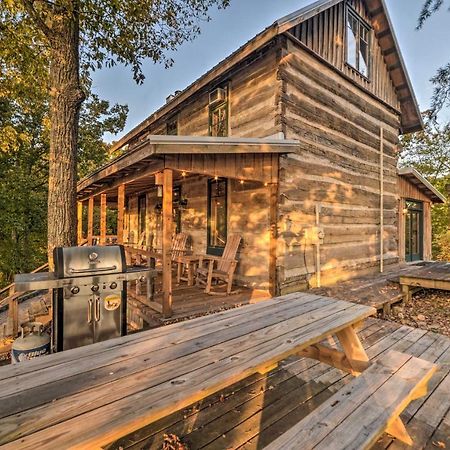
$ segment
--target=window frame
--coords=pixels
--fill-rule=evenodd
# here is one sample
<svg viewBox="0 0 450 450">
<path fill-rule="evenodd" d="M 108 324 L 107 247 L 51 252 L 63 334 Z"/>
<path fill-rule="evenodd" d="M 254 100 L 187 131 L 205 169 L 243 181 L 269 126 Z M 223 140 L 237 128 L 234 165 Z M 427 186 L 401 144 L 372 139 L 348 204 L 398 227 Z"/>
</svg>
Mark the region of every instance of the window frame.
<svg viewBox="0 0 450 450">
<path fill-rule="evenodd" d="M 419 225 L 418 234 L 418 247 L 419 253 L 412 253 L 411 242 L 407 242 L 406 233 L 407 221 L 405 217 L 404 221 L 404 228 L 403 232 L 405 236 L 404 238 L 405 244 L 405 258 L 406 262 L 415 262 L 423 260 L 424 252 L 424 220 L 425 210 L 424 201 L 419 200 L 410 198 L 404 198 L 404 204 L 406 211 L 407 209 L 406 215 L 409 215 L 411 213 L 418 213 L 419 218 L 418 227 Z M 410 231 L 410 237 L 411 235 L 411 229 Z"/>
<path fill-rule="evenodd" d="M 363 78 L 370 82 L 371 81 L 372 65 L 372 34 L 373 29 L 371 25 L 361 16 L 358 13 L 349 3 L 346 3 L 345 12 L 345 24 L 344 22 L 345 30 L 344 36 L 345 42 L 345 50 L 344 54 L 345 58 L 345 64 Z M 349 29 L 349 17 L 352 16 L 358 23 L 358 36 L 356 40 L 356 63 L 357 67 L 353 66 L 349 61 L 349 48 L 348 43 L 349 35 L 348 37 Z M 367 32 L 367 50 L 368 54 L 367 75 L 360 71 L 360 45 L 361 37 L 360 30 L 363 26 Z"/>
<path fill-rule="evenodd" d="M 207 194 L 207 254 L 218 256 L 222 256 L 226 244 L 223 245 L 223 247 L 215 246 L 211 246 L 211 236 L 212 238 L 211 229 L 211 212 L 212 188 L 215 182 L 224 182 L 225 184 L 225 236 L 228 237 L 228 199 L 229 195 L 228 191 L 229 185 L 227 178 L 219 178 L 218 180 L 211 178 L 213 179 L 208 179 Z"/>
<path fill-rule="evenodd" d="M 179 126 L 178 115 L 176 115 L 169 118 L 166 123 L 166 135 L 168 135 L 177 136 L 179 133 Z M 176 133 L 169 133 L 169 125 L 173 124 L 174 123 L 175 123 L 175 127 Z"/>
<path fill-rule="evenodd" d="M 180 185 L 175 185 L 173 188 L 173 218 L 175 233 L 177 234 L 182 232 L 182 210 L 180 206 L 180 202 L 182 198 L 182 186 Z M 178 193 L 178 198 L 176 201 L 176 193 Z"/>
<path fill-rule="evenodd" d="M 209 105 L 208 110 L 208 135 L 212 137 L 228 137 L 230 134 L 230 87 L 228 83 L 224 85 L 217 86 L 217 88 L 223 88 L 226 92 L 226 100 L 222 102 L 215 105 Z M 213 135 L 213 120 L 212 120 L 214 112 L 224 108 L 226 113 L 226 135 L 224 136 Z"/>
<path fill-rule="evenodd" d="M 146 233 L 147 219 L 147 196 L 146 194 L 142 194 L 138 196 L 138 238 L 137 236 L 138 242 L 137 240 L 138 243 L 142 234 L 142 233 Z M 142 213 L 144 213 L 144 217 L 142 217 Z M 141 204 L 142 200 L 144 204 L 144 205 Z M 141 229 L 142 227 L 143 225 L 143 229 Z M 143 218 L 143 223 L 142 221 Z"/>
</svg>

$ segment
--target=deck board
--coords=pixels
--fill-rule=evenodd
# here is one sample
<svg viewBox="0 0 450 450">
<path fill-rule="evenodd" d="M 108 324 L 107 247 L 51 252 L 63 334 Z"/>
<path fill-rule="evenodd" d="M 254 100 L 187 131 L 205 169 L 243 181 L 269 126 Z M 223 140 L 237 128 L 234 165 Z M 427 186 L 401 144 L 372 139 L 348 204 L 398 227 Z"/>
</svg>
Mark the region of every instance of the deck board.
<svg viewBox="0 0 450 450">
<path fill-rule="evenodd" d="M 172 433 L 181 437 L 191 450 L 203 449 L 218 450 L 238 448 L 242 450 L 257 450 L 262 448 L 304 417 L 343 386 L 351 378 L 339 370 L 306 358 L 289 358 L 277 369 L 263 376 L 253 376 L 216 395 L 208 397 L 201 402 L 174 414 L 110 445 L 107 449 L 161 449 L 164 433 Z M 404 352 L 439 364 L 440 368 L 430 382 L 430 394 L 412 402 L 402 416 L 415 442 L 412 448 L 417 449 L 425 448 L 432 449 L 438 448 L 433 442 L 443 442 L 449 449 L 450 403 L 450 338 L 432 333 L 376 319 L 369 319 L 359 335 L 371 359 L 391 349 Z M 374 448 L 406 448 L 385 435 Z M 440 401 L 439 407 L 435 407 L 435 401 Z"/>
</svg>

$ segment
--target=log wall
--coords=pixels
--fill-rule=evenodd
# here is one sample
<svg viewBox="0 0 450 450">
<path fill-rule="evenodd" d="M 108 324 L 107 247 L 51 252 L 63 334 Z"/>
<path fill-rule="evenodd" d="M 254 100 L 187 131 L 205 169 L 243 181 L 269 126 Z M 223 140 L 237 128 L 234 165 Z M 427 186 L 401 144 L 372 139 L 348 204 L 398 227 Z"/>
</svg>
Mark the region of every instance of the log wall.
<svg viewBox="0 0 450 450">
<path fill-rule="evenodd" d="M 130 146 L 152 134 L 166 134 L 166 122 L 176 115 L 178 120 L 178 134 L 186 136 L 207 136 L 209 132 L 209 92 L 218 86 L 226 84 L 229 89 L 229 136 L 256 137 L 260 138 L 273 136 L 279 132 L 279 128 L 275 123 L 274 119 L 278 105 L 277 98 L 278 92 L 277 85 L 278 41 L 274 41 L 268 46 L 244 62 L 238 67 L 195 95 L 179 107 L 177 111 L 172 111 L 170 115 L 150 124 L 142 135 L 129 144 Z"/>
<path fill-rule="evenodd" d="M 398 240 L 397 225 L 398 197 L 396 172 L 398 137 L 400 122 L 399 117 L 393 110 L 360 89 L 337 72 L 325 66 L 294 39 L 287 39 L 285 53 L 280 63 L 282 126 L 287 138 L 298 139 L 301 143 L 298 153 L 282 158 L 280 173 L 280 187 L 278 265 L 281 292 L 299 289 L 300 285 L 314 284 L 316 269 L 315 248 L 302 237 L 305 230 L 315 225 L 315 205 L 320 205 L 320 223 L 326 233 L 321 250 L 322 282 L 326 284 L 354 276 L 359 270 L 379 267 L 380 254 L 380 127 L 384 130 L 384 258 L 385 264 L 398 261 Z M 296 237 L 292 242 L 292 232 Z"/>
</svg>

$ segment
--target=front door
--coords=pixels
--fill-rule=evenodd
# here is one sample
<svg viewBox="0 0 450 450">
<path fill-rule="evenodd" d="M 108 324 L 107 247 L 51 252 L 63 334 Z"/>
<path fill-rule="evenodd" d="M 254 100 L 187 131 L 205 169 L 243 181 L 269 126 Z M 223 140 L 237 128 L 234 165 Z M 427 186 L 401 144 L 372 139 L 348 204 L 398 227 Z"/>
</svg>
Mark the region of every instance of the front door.
<svg viewBox="0 0 450 450">
<path fill-rule="evenodd" d="M 423 260 L 423 204 L 424 203 L 410 200 L 406 200 L 405 205 L 406 206 L 405 211 L 406 216 L 405 219 L 405 253 L 406 261 L 410 262 L 415 261 Z"/>
</svg>

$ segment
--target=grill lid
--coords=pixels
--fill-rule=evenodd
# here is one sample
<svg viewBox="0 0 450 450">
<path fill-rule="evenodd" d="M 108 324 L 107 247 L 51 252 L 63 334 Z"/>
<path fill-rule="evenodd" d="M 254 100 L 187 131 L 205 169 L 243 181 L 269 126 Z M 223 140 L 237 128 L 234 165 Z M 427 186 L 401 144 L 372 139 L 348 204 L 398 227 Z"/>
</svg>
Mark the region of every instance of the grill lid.
<svg viewBox="0 0 450 450">
<path fill-rule="evenodd" d="M 91 275 L 96 275 L 120 273 L 126 272 L 126 267 L 125 252 L 123 246 L 117 245 L 115 246 L 68 247 L 58 247 L 54 249 L 54 256 L 55 274 L 57 278 L 81 277 Z"/>
</svg>

